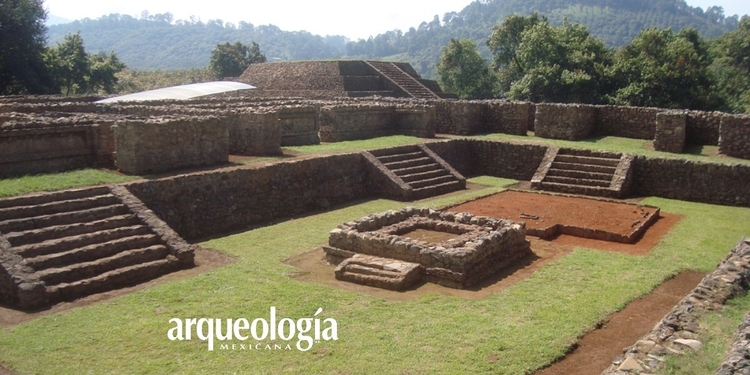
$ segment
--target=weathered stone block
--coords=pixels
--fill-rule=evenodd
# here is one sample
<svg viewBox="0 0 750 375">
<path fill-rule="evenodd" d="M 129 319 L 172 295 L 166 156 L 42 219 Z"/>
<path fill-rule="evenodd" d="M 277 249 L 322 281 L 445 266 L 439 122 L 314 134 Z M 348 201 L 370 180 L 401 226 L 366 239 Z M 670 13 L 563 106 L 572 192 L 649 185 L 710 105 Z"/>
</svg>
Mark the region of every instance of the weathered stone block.
<svg viewBox="0 0 750 375">
<path fill-rule="evenodd" d="M 656 114 L 656 128 L 654 141 L 653 145 L 655 150 L 676 153 L 681 153 L 684 148 L 686 136 L 687 113 L 683 112 L 671 111 Z"/>
</svg>

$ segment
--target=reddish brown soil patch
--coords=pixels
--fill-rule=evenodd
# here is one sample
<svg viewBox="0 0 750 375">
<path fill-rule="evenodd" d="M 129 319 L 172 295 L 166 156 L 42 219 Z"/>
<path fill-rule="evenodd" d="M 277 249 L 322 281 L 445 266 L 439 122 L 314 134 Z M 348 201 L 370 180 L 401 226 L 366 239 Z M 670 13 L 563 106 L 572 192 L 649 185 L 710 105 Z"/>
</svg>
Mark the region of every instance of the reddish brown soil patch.
<svg viewBox="0 0 750 375">
<path fill-rule="evenodd" d="M 414 240 L 427 242 L 428 243 L 440 243 L 457 237 L 457 235 L 452 233 L 443 232 L 423 229 L 417 229 L 407 233 L 400 235 Z"/>
<path fill-rule="evenodd" d="M 538 230 L 545 230 L 559 224 L 571 227 L 592 229 L 626 236 L 630 235 L 641 225 L 646 221 L 647 217 L 656 212 L 657 208 L 607 201 L 547 194 L 531 193 L 516 191 L 505 191 L 500 193 L 452 207 L 448 210 L 459 212 L 468 212 L 473 214 L 526 222 L 527 228 Z"/>
<path fill-rule="evenodd" d="M 148 288 L 156 285 L 197 275 L 213 269 L 219 268 L 234 262 L 234 258 L 215 251 L 200 248 L 195 251 L 195 262 L 196 266 L 190 269 L 174 272 L 135 286 L 124 288 L 91 295 L 69 302 L 65 302 L 54 305 L 48 309 L 34 312 L 27 312 L 21 311 L 0 305 L 0 327 L 8 327 L 32 320 L 46 315 L 53 314 L 63 311 L 82 306 L 87 306 L 119 296 Z M 3 375 L 3 369 L 0 365 L 0 375 Z"/>
<path fill-rule="evenodd" d="M 469 289 L 457 289 L 445 287 L 431 283 L 421 283 L 409 290 L 398 292 L 336 280 L 334 276 L 334 270 L 336 266 L 328 264 L 325 258 L 325 254 L 321 248 L 289 258 L 284 263 L 291 265 L 299 269 L 292 277 L 302 281 L 325 285 L 355 292 L 369 294 L 381 298 L 396 300 L 409 300 L 427 294 L 439 294 L 467 298 L 483 298 L 493 294 L 529 277 L 537 270 L 573 251 L 573 246 L 559 245 L 552 242 L 530 238 L 532 254 L 519 260 L 516 264 L 502 270 L 478 285 Z"/>
<path fill-rule="evenodd" d="M 590 374 L 599 374 L 610 365 L 616 356 L 622 353 L 622 349 L 633 344 L 644 335 L 690 291 L 698 285 L 706 274 L 694 271 L 688 271 L 680 274 L 675 277 L 664 282 L 651 293 L 630 303 L 621 311 L 610 316 L 601 328 L 585 334 L 577 343 L 577 348 L 561 360 L 542 370 L 538 371 L 536 375 L 569 374 L 585 375 Z"/>
</svg>

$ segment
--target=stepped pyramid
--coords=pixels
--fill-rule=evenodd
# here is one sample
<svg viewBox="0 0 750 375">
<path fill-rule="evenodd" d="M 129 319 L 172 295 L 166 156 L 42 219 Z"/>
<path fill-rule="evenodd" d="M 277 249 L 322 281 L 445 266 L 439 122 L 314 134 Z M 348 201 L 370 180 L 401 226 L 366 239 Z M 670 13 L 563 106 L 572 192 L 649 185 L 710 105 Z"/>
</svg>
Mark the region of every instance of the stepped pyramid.
<svg viewBox="0 0 750 375">
<path fill-rule="evenodd" d="M 105 186 L 25 196 L 0 200 L 0 302 L 26 309 L 30 309 L 143 282 L 173 271 L 193 266 L 194 249 L 183 240 L 122 186 Z"/>
</svg>

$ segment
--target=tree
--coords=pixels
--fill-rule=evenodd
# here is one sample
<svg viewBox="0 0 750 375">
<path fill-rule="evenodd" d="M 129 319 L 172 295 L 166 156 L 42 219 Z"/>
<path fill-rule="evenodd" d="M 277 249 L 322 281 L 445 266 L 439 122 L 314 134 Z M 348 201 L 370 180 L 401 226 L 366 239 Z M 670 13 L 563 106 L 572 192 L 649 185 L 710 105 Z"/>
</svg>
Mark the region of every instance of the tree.
<svg viewBox="0 0 750 375">
<path fill-rule="evenodd" d="M 601 103 L 605 101 L 604 92 L 609 84 L 607 67 L 612 63 L 612 52 L 599 40 L 591 36 L 585 26 L 564 21 L 563 25 L 558 27 L 550 25 L 546 18 L 534 14 L 526 18 L 519 16 L 508 17 L 501 25 L 495 28 L 487 43 L 494 54 L 494 67 L 498 72 L 501 92 L 510 99 L 518 100 L 565 102 Z"/>
<path fill-rule="evenodd" d="M 46 28 L 44 24 L 46 16 L 42 0 L 0 0 L 0 95 L 15 94 L 38 94 L 47 93 L 52 87 L 51 80 L 45 65 L 43 56 L 46 42 Z"/>
<path fill-rule="evenodd" d="M 684 29 L 677 33 L 669 29 L 648 28 L 643 30 L 632 42 L 617 53 L 612 72 L 619 88 L 611 94 L 610 101 L 616 105 L 651 106 L 665 108 L 679 108 L 701 110 L 712 110 L 721 108 L 723 103 L 721 99 L 714 90 L 714 82 L 708 68 L 711 61 L 706 43 L 694 29 Z"/>
<path fill-rule="evenodd" d="M 494 97 L 496 80 L 487 63 L 480 55 L 476 44 L 468 39 L 451 39 L 450 43 L 445 47 L 437 69 L 440 77 L 440 83 L 444 91 L 457 94 L 462 99 L 485 99 Z"/>
<path fill-rule="evenodd" d="M 743 112 L 750 113 L 750 16 L 741 18 L 737 29 L 725 34 L 711 42 L 710 48 L 715 57 L 709 68 L 716 79 L 717 89 L 726 101 L 726 110 L 737 113 Z"/>
<path fill-rule="evenodd" d="M 238 77 L 245 71 L 250 64 L 267 62 L 265 55 L 261 53 L 259 45 L 255 42 L 249 47 L 239 42 L 232 44 L 227 42 L 222 44 L 218 44 L 212 53 L 209 69 L 214 72 L 215 76 L 220 78 L 227 77 Z"/>
<path fill-rule="evenodd" d="M 118 59 L 115 53 L 111 52 L 108 56 L 102 53 L 89 55 L 85 50 L 80 32 L 69 34 L 64 37 L 64 41 L 53 48 L 49 48 L 45 54 L 45 60 L 60 91 L 66 95 L 92 93 L 96 93 L 102 90 L 108 93 L 113 93 L 117 82 L 116 74 L 125 68 L 125 64 Z"/>
</svg>

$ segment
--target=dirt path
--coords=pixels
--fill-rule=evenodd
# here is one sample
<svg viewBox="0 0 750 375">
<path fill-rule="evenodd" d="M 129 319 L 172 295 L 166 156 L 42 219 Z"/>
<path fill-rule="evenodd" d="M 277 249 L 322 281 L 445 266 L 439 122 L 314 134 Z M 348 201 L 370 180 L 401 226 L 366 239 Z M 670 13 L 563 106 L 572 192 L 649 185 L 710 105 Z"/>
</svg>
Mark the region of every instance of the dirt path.
<svg viewBox="0 0 750 375">
<path fill-rule="evenodd" d="M 601 329 L 594 330 L 586 334 L 578 341 L 576 349 L 567 355 L 563 359 L 540 371 L 535 375 L 564 375 L 575 374 L 580 375 L 599 374 L 608 367 L 617 355 L 622 354 L 622 349 L 634 344 L 638 339 L 644 335 L 690 291 L 698 285 L 706 274 L 694 271 L 688 271 L 680 274 L 675 277 L 664 282 L 651 293 L 630 303 L 621 311 L 610 316 Z"/>
</svg>

